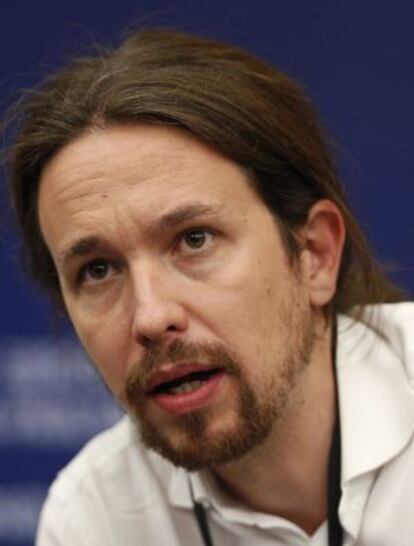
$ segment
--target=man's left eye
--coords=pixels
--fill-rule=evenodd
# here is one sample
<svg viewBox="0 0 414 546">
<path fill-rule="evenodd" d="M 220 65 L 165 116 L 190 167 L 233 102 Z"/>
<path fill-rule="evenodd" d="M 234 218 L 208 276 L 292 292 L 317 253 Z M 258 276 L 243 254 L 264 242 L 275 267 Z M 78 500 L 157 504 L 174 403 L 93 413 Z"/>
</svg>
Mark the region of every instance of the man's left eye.
<svg viewBox="0 0 414 546">
<path fill-rule="evenodd" d="M 191 230 L 183 234 L 181 241 L 182 250 L 186 251 L 202 249 L 204 247 L 208 244 L 213 236 L 212 233 L 202 229 L 197 229 Z"/>
</svg>

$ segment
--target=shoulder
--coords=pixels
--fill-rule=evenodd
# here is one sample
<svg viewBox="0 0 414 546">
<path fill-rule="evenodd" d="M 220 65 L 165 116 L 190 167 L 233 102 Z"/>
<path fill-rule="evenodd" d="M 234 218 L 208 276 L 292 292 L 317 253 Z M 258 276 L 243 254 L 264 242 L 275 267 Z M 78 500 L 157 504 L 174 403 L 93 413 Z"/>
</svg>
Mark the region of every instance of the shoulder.
<svg viewBox="0 0 414 546">
<path fill-rule="evenodd" d="M 349 316 L 339 316 L 339 330 L 340 338 L 348 348 L 363 352 L 369 349 L 377 349 L 379 344 L 385 348 L 403 363 L 409 376 L 414 377 L 414 302 L 404 302 L 393 304 L 378 304 L 365 306 L 362 311 L 353 309 Z"/>
<path fill-rule="evenodd" d="M 80 496 L 90 496 L 96 494 L 102 497 L 106 495 L 117 498 L 118 505 L 126 495 L 144 504 L 150 502 L 154 492 L 154 488 L 161 479 L 168 479 L 171 469 L 169 463 L 144 447 L 134 426 L 128 417 L 124 417 L 116 425 L 93 438 L 58 475 L 49 492 L 63 503 L 69 501 L 73 495 Z"/>
<path fill-rule="evenodd" d="M 174 467 L 155 453 L 145 448 L 134 425 L 127 416 L 116 425 L 93 438 L 58 475 L 51 487 L 42 510 L 36 541 L 37 546 L 64 546 L 68 544 L 80 546 L 103 546 L 116 543 L 131 544 L 136 542 L 137 521 L 142 522 L 139 526 L 142 533 L 147 528 L 158 528 L 153 519 L 159 507 L 168 505 L 168 487 L 174 473 Z"/>
<path fill-rule="evenodd" d="M 414 302 L 405 302 L 396 304 L 385 304 L 372 306 L 373 327 L 376 327 L 390 349 L 403 364 L 406 370 L 407 375 L 412 381 L 414 377 Z"/>
</svg>

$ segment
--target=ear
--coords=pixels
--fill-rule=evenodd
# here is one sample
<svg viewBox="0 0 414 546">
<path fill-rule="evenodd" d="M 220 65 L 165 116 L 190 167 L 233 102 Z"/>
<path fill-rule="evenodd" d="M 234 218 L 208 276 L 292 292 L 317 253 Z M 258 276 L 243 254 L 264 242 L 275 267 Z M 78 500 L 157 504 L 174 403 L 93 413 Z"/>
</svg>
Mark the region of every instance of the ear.
<svg viewBox="0 0 414 546">
<path fill-rule="evenodd" d="M 345 228 L 343 218 L 338 208 L 332 201 L 324 199 L 317 202 L 311 207 L 306 224 L 298 232 L 301 249 L 300 261 L 303 279 L 307 284 L 311 304 L 316 307 L 322 307 L 329 303 L 334 296 L 336 290 L 338 274 L 345 237 Z"/>
</svg>

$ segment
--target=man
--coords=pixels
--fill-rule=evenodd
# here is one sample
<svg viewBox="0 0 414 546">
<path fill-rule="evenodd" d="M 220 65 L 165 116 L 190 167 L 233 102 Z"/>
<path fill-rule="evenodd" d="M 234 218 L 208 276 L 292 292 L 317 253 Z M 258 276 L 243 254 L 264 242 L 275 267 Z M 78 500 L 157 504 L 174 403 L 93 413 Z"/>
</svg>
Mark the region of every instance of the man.
<svg viewBox="0 0 414 546">
<path fill-rule="evenodd" d="M 414 351 L 411 339 L 414 309 L 390 283 L 370 255 L 363 236 L 346 203 L 321 130 L 306 98 L 291 80 L 249 54 L 226 45 L 180 33 L 155 30 L 132 34 L 119 48 L 76 61 L 52 77 L 21 104 L 22 125 L 11 155 L 11 189 L 29 264 L 35 277 L 65 310 L 89 356 L 128 415 L 119 425 L 92 440 L 58 477 L 43 508 L 37 545 L 160 545 L 237 544 L 409 546 L 414 540 L 410 501 L 414 500 L 413 464 L 414 400 L 411 388 Z"/>
</svg>

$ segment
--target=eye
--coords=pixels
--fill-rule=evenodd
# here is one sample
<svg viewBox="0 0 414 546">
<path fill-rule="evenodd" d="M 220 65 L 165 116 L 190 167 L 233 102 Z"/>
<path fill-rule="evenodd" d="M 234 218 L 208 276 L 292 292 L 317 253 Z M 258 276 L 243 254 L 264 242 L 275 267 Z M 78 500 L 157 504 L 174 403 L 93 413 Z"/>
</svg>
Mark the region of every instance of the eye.
<svg viewBox="0 0 414 546">
<path fill-rule="evenodd" d="M 206 230 L 202 229 L 193 229 L 185 232 L 182 236 L 179 242 L 179 251 L 190 253 L 191 251 L 195 251 L 203 249 L 209 245 L 213 237 L 212 233 Z"/>
<path fill-rule="evenodd" d="M 108 278 L 112 273 L 113 268 L 106 260 L 100 259 L 86 264 L 81 269 L 79 273 L 79 281 L 85 283 L 93 284 L 104 280 Z"/>
</svg>

